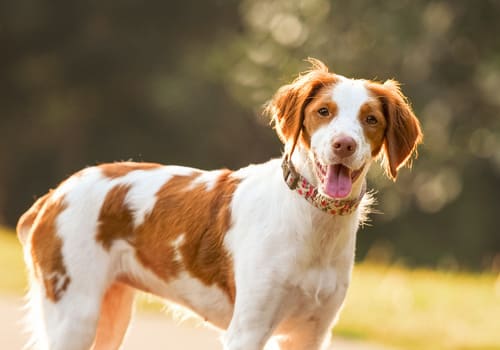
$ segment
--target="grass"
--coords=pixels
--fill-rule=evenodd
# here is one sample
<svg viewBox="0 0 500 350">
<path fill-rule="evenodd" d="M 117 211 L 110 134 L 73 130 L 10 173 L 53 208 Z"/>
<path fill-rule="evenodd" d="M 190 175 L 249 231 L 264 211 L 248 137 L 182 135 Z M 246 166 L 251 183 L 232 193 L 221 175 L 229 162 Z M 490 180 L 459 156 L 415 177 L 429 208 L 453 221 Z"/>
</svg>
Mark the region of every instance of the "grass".
<svg viewBox="0 0 500 350">
<path fill-rule="evenodd" d="M 26 292 L 26 276 L 21 247 L 16 235 L 10 230 L 0 227 L 0 294 L 20 295 Z"/>
<path fill-rule="evenodd" d="M 354 270 L 353 279 L 340 320 L 334 331 L 335 335 L 387 345 L 396 349 L 415 350 L 419 349 L 468 350 L 476 349 L 481 350 L 500 349 L 500 276 L 489 274 L 453 273 L 423 269 L 412 270 L 398 266 L 391 266 L 363 263 L 357 265 Z M 22 294 L 26 287 L 25 273 L 21 248 L 16 236 L 9 230 L 0 228 L 0 294 Z M 139 303 L 140 308 L 147 311 L 159 309 L 158 302 L 152 305 L 147 303 L 147 297 L 142 297 Z"/>
<path fill-rule="evenodd" d="M 396 266 L 384 266 L 363 263 L 355 267 L 352 282 L 340 321 L 333 332 L 338 335 L 367 339 L 371 341 L 392 346 L 399 349 L 451 349 L 455 350 L 482 349 L 500 349 L 500 277 L 492 274 L 479 274 L 451 273 L 421 269 L 411 270 Z"/>
</svg>

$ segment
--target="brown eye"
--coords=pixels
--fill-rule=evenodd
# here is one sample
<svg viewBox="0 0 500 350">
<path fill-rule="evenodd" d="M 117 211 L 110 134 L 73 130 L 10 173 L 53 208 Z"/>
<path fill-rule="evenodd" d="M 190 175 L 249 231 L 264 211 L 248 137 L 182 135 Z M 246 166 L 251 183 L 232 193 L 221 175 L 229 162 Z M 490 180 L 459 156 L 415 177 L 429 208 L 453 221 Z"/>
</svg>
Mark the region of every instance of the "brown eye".
<svg viewBox="0 0 500 350">
<path fill-rule="evenodd" d="M 329 110 L 325 107 L 323 107 L 318 110 L 318 114 L 323 117 L 328 117 L 330 114 Z"/>
<path fill-rule="evenodd" d="M 370 125 L 375 125 L 379 122 L 378 121 L 376 117 L 372 115 L 368 115 L 365 120 L 366 120 L 366 123 Z"/>
</svg>

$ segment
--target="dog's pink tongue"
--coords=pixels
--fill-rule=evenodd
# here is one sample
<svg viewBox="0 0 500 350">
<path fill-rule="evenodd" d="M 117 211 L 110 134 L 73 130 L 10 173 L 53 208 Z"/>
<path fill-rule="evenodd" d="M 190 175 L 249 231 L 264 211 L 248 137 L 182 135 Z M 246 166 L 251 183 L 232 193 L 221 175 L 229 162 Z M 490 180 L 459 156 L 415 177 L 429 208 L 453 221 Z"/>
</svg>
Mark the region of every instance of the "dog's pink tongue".
<svg viewBox="0 0 500 350">
<path fill-rule="evenodd" d="M 352 187 L 351 173 L 350 169 L 340 164 L 335 165 L 329 165 L 327 171 L 323 186 L 324 186 L 324 193 L 333 198 L 343 198 L 349 195 L 351 191 Z"/>
</svg>

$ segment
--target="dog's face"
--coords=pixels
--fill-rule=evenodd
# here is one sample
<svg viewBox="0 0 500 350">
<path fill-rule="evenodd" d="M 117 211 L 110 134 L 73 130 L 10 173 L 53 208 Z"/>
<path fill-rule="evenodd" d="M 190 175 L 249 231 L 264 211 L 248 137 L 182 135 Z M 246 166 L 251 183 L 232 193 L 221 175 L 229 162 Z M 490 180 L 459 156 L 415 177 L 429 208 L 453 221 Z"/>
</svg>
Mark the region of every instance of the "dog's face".
<svg viewBox="0 0 500 350">
<path fill-rule="evenodd" d="M 281 88 L 268 106 L 268 110 L 271 114 L 278 134 L 287 147 L 287 151 L 293 150 L 296 143 L 307 149 L 320 190 L 330 197 L 337 198 L 344 198 L 350 195 L 354 184 L 361 179 L 368 169 L 371 162 L 381 153 L 385 156 L 384 166 L 389 177 L 395 180 L 399 168 L 408 161 L 422 137 L 419 123 L 395 81 L 389 80 L 382 84 L 370 81 L 349 79 L 328 72 L 326 67 L 320 61 L 314 61 L 315 68 L 299 77 L 292 83 Z"/>
</svg>

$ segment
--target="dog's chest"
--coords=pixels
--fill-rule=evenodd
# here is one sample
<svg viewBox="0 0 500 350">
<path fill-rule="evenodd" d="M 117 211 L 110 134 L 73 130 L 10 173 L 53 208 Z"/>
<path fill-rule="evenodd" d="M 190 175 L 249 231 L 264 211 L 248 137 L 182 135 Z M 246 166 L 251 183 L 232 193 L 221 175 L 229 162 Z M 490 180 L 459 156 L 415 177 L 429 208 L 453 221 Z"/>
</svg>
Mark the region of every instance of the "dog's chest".
<svg viewBox="0 0 500 350">
<path fill-rule="evenodd" d="M 337 270 L 333 267 L 313 267 L 305 270 L 296 272 L 294 275 L 290 276 L 289 285 L 297 291 L 299 296 L 304 299 L 313 298 L 315 302 L 319 302 L 322 300 L 327 298 L 335 293 L 338 282 L 338 275 Z"/>
<path fill-rule="evenodd" d="M 287 284 L 293 291 L 298 303 L 319 305 L 326 302 L 340 293 L 344 293 L 349 283 L 354 260 L 354 252 L 356 224 L 355 219 L 341 218 L 322 232 L 317 232 L 297 246 L 292 254 L 288 271 L 285 271 Z"/>
<path fill-rule="evenodd" d="M 296 274 L 289 282 L 286 293 L 280 303 L 284 318 L 280 327 L 281 331 L 290 328 L 306 326 L 313 319 L 317 319 L 321 317 L 335 317 L 335 310 L 341 306 L 344 300 L 349 281 L 347 277 L 347 271 L 339 271 L 333 267 L 326 268 L 314 268 L 306 270 Z"/>
</svg>

